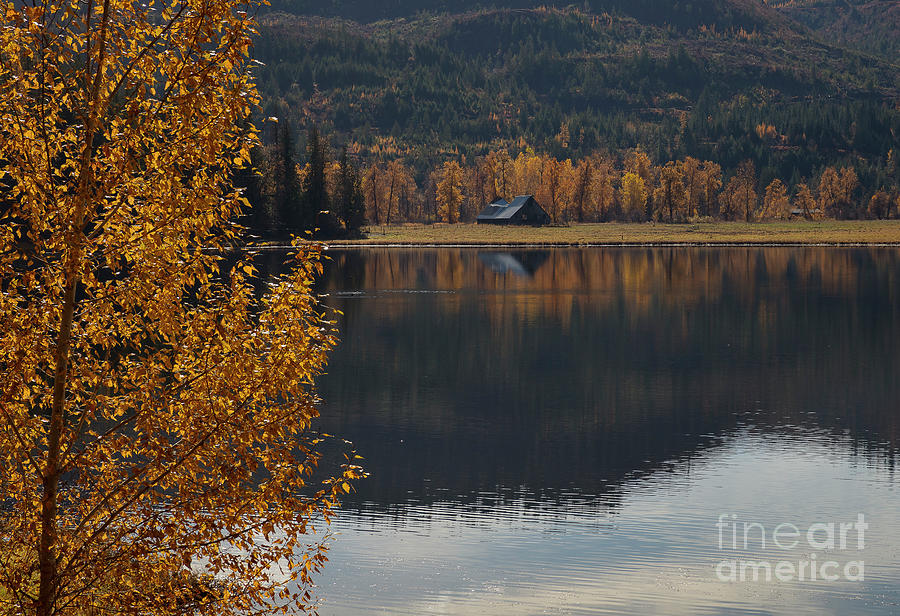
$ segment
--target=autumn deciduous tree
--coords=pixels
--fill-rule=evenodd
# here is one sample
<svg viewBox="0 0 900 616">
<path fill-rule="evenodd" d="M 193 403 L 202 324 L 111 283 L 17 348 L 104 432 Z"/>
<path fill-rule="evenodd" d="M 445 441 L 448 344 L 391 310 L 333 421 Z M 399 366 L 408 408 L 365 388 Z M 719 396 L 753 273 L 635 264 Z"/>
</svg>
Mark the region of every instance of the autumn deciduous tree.
<svg viewBox="0 0 900 616">
<path fill-rule="evenodd" d="M 400 209 L 401 199 L 404 194 L 415 190 L 415 183 L 408 168 L 399 160 L 393 160 L 386 164 L 377 162 L 371 165 L 364 178 L 362 187 L 365 197 L 369 220 L 376 224 L 396 222 Z"/>
<path fill-rule="evenodd" d="M 701 208 L 700 204 L 702 192 L 703 171 L 700 161 L 688 155 L 680 166 L 685 194 L 685 198 L 686 216 L 691 217 L 697 215 Z"/>
<path fill-rule="evenodd" d="M 780 179 L 775 179 L 767 186 L 765 191 L 763 209 L 760 217 L 764 219 L 768 218 L 785 219 L 789 218 L 791 210 L 790 203 L 786 188 Z"/>
<path fill-rule="evenodd" d="M 543 164 L 542 181 L 536 195 L 538 201 L 545 209 L 554 223 L 561 221 L 565 211 L 565 202 L 563 196 L 563 187 L 566 168 L 566 163 L 551 157 L 544 157 Z"/>
<path fill-rule="evenodd" d="M 702 215 L 709 216 L 718 216 L 720 212 L 719 191 L 722 186 L 722 174 L 721 167 L 716 163 L 709 161 L 705 161 L 701 173 L 701 183 L 700 187 L 702 198 Z"/>
<path fill-rule="evenodd" d="M 461 220 L 472 220 L 476 217 L 478 212 L 494 199 L 494 184 L 491 167 L 486 163 L 486 157 L 478 157 L 471 169 L 464 173 L 465 179 L 465 187 L 468 198 L 461 213 Z"/>
<path fill-rule="evenodd" d="M 362 187 L 365 198 L 367 214 L 367 219 L 377 225 L 381 224 L 383 220 L 381 213 L 383 209 L 380 196 L 382 192 L 383 182 L 385 174 L 383 165 L 378 162 L 374 162 L 369 168 L 364 175 L 362 183 Z"/>
<path fill-rule="evenodd" d="M 639 147 L 628 152 L 625 157 L 624 162 L 625 171 L 638 175 L 644 182 L 646 186 L 650 185 L 652 178 L 652 164 L 647 154 Z"/>
<path fill-rule="evenodd" d="M 853 195 L 858 185 L 858 178 L 853 168 L 845 168 L 838 170 L 832 167 L 826 167 L 820 179 L 818 188 L 819 200 L 819 205 L 825 215 L 837 218 L 849 218 L 855 216 L 857 207 Z"/>
<path fill-rule="evenodd" d="M 577 222 L 585 222 L 588 213 L 591 208 L 590 202 L 594 171 L 593 166 L 593 161 L 587 159 L 580 162 L 574 171 L 574 180 L 572 188 L 572 204 L 574 211 L 574 217 Z"/>
<path fill-rule="evenodd" d="M 807 219 L 821 218 L 821 210 L 817 208 L 817 204 L 815 198 L 812 193 L 807 184 L 802 183 L 797 186 L 794 201 L 796 208 L 800 210 Z"/>
<path fill-rule="evenodd" d="M 399 212 L 401 196 L 406 189 L 416 186 L 410 172 L 402 162 L 398 160 L 394 160 L 388 164 L 383 177 L 383 183 L 385 190 L 381 202 L 386 208 L 386 213 L 385 220 L 388 225 L 392 223 L 392 213 L 396 222 L 396 216 L 395 212 Z"/>
<path fill-rule="evenodd" d="M 514 164 L 509 154 L 506 150 L 497 151 L 489 153 L 486 159 L 486 163 L 494 180 L 495 196 L 509 200 L 512 196 L 513 189 L 512 188 Z"/>
<path fill-rule="evenodd" d="M 645 185 L 643 180 L 638 174 L 631 172 L 626 172 L 623 177 L 621 188 L 621 198 L 622 206 L 627 215 L 633 220 L 640 220 L 644 218 L 645 214 L 645 206 L 647 195 Z"/>
<path fill-rule="evenodd" d="M 733 219 L 742 218 L 747 222 L 752 221 L 756 213 L 758 196 L 756 192 L 756 174 L 754 164 L 749 160 L 745 160 L 739 165 L 735 174 L 729 181 L 721 197 L 724 210 L 723 215 L 727 218 Z"/>
<path fill-rule="evenodd" d="M 460 207 L 464 198 L 462 191 L 462 169 L 457 161 L 447 161 L 443 166 L 440 172 L 440 177 L 436 185 L 436 197 L 438 204 L 438 215 L 444 221 L 450 223 L 459 222 Z"/>
<path fill-rule="evenodd" d="M 592 183 L 590 189 L 589 207 L 597 219 L 603 221 L 607 220 L 611 213 L 615 202 L 615 191 L 613 187 L 613 178 L 614 170 L 609 162 L 600 160 L 594 163 L 592 175 Z"/>
<path fill-rule="evenodd" d="M 683 178 L 680 166 L 671 161 L 661 169 L 659 180 L 659 186 L 654 193 L 655 208 L 670 222 L 674 222 L 676 218 L 684 209 L 686 205 L 686 194 L 683 182 Z"/>
<path fill-rule="evenodd" d="M 314 383 L 336 338 L 310 287 L 319 267 L 315 250 L 297 244 L 296 268 L 261 300 L 252 292 L 253 265 L 245 260 L 225 269 L 220 254 L 241 232 L 231 223 L 241 212 L 241 193 L 232 187 L 233 168 L 247 166 L 256 135 L 245 124 L 257 96 L 246 67 L 254 22 L 229 0 L 138 2 L 76 1 L 5 5 L 0 30 L 0 177 L 8 197 L 0 229 L 0 614 L 250 614 L 280 607 L 303 609 L 309 602 L 310 577 L 324 562 L 323 544 L 309 535 L 314 520 L 329 520 L 340 495 L 361 472 L 349 459 L 336 476 L 310 483 L 319 458 L 310 424 L 316 415 Z"/>
<path fill-rule="evenodd" d="M 869 201 L 868 212 L 872 218 L 881 219 L 889 218 L 893 208 L 893 204 L 890 195 L 883 190 L 880 190 L 873 194 Z"/>
<path fill-rule="evenodd" d="M 531 150 L 519 153 L 514 162 L 514 179 L 515 191 L 520 194 L 538 194 L 542 182 L 543 170 L 543 162 L 542 158 L 536 155 Z"/>
</svg>

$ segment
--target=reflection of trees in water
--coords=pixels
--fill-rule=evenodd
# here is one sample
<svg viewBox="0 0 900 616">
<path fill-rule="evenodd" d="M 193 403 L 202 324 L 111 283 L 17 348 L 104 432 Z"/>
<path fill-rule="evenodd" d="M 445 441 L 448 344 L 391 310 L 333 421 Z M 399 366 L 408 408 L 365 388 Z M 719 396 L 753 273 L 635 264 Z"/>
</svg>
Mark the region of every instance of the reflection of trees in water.
<svg viewBox="0 0 900 616">
<path fill-rule="evenodd" d="M 343 311 L 341 342 L 322 386 L 327 428 L 354 440 L 368 458 L 373 477 L 363 485 L 361 497 L 387 504 L 416 499 L 466 498 L 500 486 L 562 494 L 574 487 L 587 495 L 610 494 L 623 477 L 660 468 L 665 462 L 689 457 L 746 420 L 766 431 L 786 426 L 807 426 L 849 434 L 850 443 L 868 455 L 892 455 L 898 441 L 900 385 L 895 377 L 900 314 L 900 252 L 891 249 L 747 248 L 691 249 L 552 249 L 530 278 L 492 271 L 473 249 L 333 251 L 321 285 L 331 305 Z M 345 291 L 363 291 L 362 296 L 343 296 Z M 420 291 L 454 291 L 447 295 Z"/>
</svg>

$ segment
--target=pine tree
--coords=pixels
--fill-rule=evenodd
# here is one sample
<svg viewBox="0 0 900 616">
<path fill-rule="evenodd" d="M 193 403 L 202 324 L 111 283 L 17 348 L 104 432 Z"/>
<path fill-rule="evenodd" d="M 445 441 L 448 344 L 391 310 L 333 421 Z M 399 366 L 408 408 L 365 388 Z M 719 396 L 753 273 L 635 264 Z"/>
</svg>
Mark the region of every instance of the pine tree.
<svg viewBox="0 0 900 616">
<path fill-rule="evenodd" d="M 275 193 L 275 222 L 290 234 L 301 234 L 305 228 L 301 202 L 300 185 L 297 169 L 294 141 L 290 125 L 283 123 L 279 132 L 278 164 Z"/>
<path fill-rule="evenodd" d="M 317 127 L 314 125 L 309 129 L 307 143 L 307 154 L 308 160 L 306 172 L 303 179 L 300 200 L 300 226 L 305 231 L 314 231 L 320 222 L 325 220 L 319 216 L 323 214 L 328 215 L 330 211 L 330 200 L 328 195 L 325 171 L 327 163 L 327 154 L 325 145 L 322 141 Z"/>
<path fill-rule="evenodd" d="M 350 161 L 345 147 L 339 160 L 339 175 L 337 185 L 337 194 L 335 198 L 335 205 L 338 216 L 343 223 L 348 235 L 355 235 L 366 222 L 364 198 L 359 173 Z"/>
</svg>

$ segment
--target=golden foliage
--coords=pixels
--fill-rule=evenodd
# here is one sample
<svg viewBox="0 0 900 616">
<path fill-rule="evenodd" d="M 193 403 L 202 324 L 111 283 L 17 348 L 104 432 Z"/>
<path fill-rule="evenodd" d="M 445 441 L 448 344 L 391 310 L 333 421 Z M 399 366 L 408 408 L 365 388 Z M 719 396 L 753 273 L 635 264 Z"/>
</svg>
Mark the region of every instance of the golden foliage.
<svg viewBox="0 0 900 616">
<path fill-rule="evenodd" d="M 753 163 L 746 159 L 739 166 L 734 176 L 729 180 L 720 198 L 723 206 L 722 215 L 727 219 L 743 219 L 747 222 L 751 222 L 756 214 L 758 197 L 756 190 L 756 172 Z"/>
<path fill-rule="evenodd" d="M 709 161 L 705 161 L 701 173 L 700 187 L 704 209 L 706 215 L 718 215 L 720 203 L 718 193 L 722 186 L 722 172 L 719 164 Z"/>
<path fill-rule="evenodd" d="M 833 167 L 826 167 L 820 178 L 818 188 L 818 200 L 820 209 L 828 216 L 841 217 L 854 207 L 854 201 L 853 194 L 858 185 L 858 178 L 853 168 L 845 168 L 838 170 Z"/>
<path fill-rule="evenodd" d="M 890 195 L 883 190 L 879 190 L 871 196 L 868 206 L 868 213 L 871 218 L 882 219 L 889 218 L 894 208 Z"/>
<path fill-rule="evenodd" d="M 459 222 L 460 208 L 464 198 L 462 191 L 463 174 L 460 165 L 455 161 L 448 161 L 443 166 L 439 180 L 436 185 L 436 197 L 439 207 L 438 214 L 441 220 L 450 223 Z"/>
<path fill-rule="evenodd" d="M 811 191 L 807 185 L 801 183 L 796 187 L 795 203 L 796 207 L 803 213 L 804 217 L 811 219 L 822 219 L 821 210 L 817 208 L 816 201 Z"/>
<path fill-rule="evenodd" d="M 653 194 L 654 206 L 660 216 L 671 222 L 682 216 L 686 208 L 687 196 L 683 181 L 682 166 L 673 162 L 668 162 L 661 170 L 659 176 L 659 185 Z"/>
<path fill-rule="evenodd" d="M 622 179 L 621 198 L 623 210 L 630 215 L 633 220 L 638 220 L 644 218 L 644 212 L 647 196 L 644 180 L 637 174 L 632 172 L 626 172 Z"/>
<path fill-rule="evenodd" d="M 0 482 L 4 494 L 0 519 L 0 614 L 172 613 L 246 613 L 308 607 L 311 578 L 325 560 L 322 538 L 309 537 L 313 520 L 329 521 L 340 495 L 362 471 L 349 458 L 337 476 L 306 486 L 319 459 L 310 423 L 317 414 L 313 385 L 335 340 L 332 328 L 310 288 L 320 267 L 316 250 L 298 244 L 295 270 L 259 299 L 252 283 L 255 270 L 247 259 L 225 269 L 220 255 L 238 232 L 230 222 L 240 213 L 242 198 L 231 186 L 231 168 L 248 165 L 255 132 L 243 127 L 257 96 L 247 68 L 253 21 L 231 1 L 72 2 L 6 6 L 0 36 L 0 180 L 4 206 L 0 228 Z"/>
<path fill-rule="evenodd" d="M 487 155 L 485 163 L 489 171 L 489 177 L 493 178 L 494 186 L 494 194 L 498 197 L 508 200 L 513 197 L 513 182 L 514 164 L 509 154 L 506 150 L 492 151 Z"/>
<path fill-rule="evenodd" d="M 640 148 L 635 148 L 627 153 L 625 157 L 624 164 L 626 171 L 637 175 L 644 181 L 645 185 L 649 186 L 652 182 L 652 164 L 647 154 Z"/>
<path fill-rule="evenodd" d="M 774 179 L 767 187 L 765 191 L 763 209 L 761 215 L 762 219 L 772 218 L 779 219 L 788 219 L 791 214 L 791 210 L 790 201 L 787 194 L 787 190 L 783 183 L 778 179 Z"/>
</svg>

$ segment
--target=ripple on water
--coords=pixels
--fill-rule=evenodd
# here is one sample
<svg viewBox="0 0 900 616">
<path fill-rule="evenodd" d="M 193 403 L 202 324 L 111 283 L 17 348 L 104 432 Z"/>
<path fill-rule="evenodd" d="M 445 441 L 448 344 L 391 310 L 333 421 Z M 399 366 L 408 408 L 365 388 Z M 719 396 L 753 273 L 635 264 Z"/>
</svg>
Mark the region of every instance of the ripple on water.
<svg viewBox="0 0 900 616">
<path fill-rule="evenodd" d="M 900 526 L 896 514 L 900 501 L 887 467 L 861 463 L 846 451 L 841 455 L 832 436 L 809 434 L 803 444 L 796 432 L 777 437 L 761 435 L 748 426 L 691 461 L 690 468 L 636 478 L 624 488 L 625 497 L 612 506 L 573 492 L 553 503 L 494 493 L 480 494 L 475 504 L 463 505 L 452 501 L 405 505 L 386 512 L 367 507 L 344 512 L 333 525 L 339 534 L 330 551 L 330 563 L 320 581 L 320 595 L 325 599 L 322 614 L 382 613 L 401 614 L 743 614 L 892 614 L 900 598 Z M 791 560 L 809 559 L 810 548 L 785 551 L 759 545 L 737 551 L 719 549 L 716 523 L 719 513 L 733 514 L 738 522 L 757 522 L 769 529 L 788 521 L 803 529 L 816 522 L 854 521 L 862 501 L 870 528 L 865 551 L 823 552 L 817 556 L 842 561 L 865 557 L 865 582 L 720 582 L 714 568 L 722 559 Z"/>
</svg>

